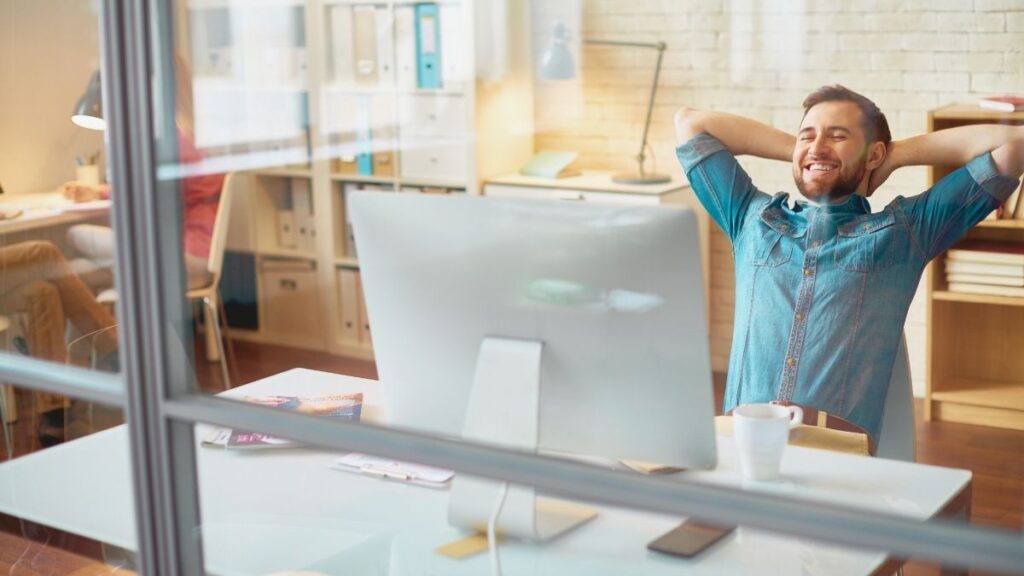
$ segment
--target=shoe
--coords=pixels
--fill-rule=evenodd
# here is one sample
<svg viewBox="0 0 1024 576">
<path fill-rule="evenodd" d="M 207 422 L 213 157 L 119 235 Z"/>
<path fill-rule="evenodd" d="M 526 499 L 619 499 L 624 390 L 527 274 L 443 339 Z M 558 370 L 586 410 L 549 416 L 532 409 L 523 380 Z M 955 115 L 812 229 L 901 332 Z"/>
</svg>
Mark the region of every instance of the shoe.
<svg viewBox="0 0 1024 576">
<path fill-rule="evenodd" d="M 45 448 L 54 446 L 64 442 L 66 437 L 65 425 L 66 413 L 66 408 L 58 408 L 47 411 L 41 414 L 37 434 L 37 439 L 40 445 Z"/>
</svg>

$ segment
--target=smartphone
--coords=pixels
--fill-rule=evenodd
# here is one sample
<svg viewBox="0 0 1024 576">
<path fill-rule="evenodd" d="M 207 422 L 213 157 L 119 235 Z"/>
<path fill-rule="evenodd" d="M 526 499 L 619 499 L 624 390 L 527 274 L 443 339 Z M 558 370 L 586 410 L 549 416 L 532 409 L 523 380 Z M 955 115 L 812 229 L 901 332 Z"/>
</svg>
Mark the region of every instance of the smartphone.
<svg viewBox="0 0 1024 576">
<path fill-rule="evenodd" d="M 733 531 L 735 527 L 723 527 L 688 520 L 647 544 L 648 549 L 658 552 L 688 558 L 696 555 L 716 542 L 726 535 Z"/>
</svg>

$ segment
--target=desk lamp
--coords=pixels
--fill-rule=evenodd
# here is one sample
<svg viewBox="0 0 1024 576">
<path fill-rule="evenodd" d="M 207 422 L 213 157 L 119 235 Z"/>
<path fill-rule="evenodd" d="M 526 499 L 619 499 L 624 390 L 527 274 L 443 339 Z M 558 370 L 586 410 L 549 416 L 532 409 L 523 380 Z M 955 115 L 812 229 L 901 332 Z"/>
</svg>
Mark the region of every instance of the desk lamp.
<svg viewBox="0 0 1024 576">
<path fill-rule="evenodd" d="M 581 38 L 583 44 L 649 48 L 656 49 L 658 53 L 655 72 L 650 91 L 642 140 L 639 152 L 636 156 L 637 168 L 636 172 L 615 174 L 612 178 L 614 182 L 628 184 L 652 184 L 669 182 L 671 178 L 667 175 L 646 172 L 644 166 L 648 144 L 647 140 L 653 107 L 663 56 L 666 46 L 665 42 L 647 43 Z M 576 68 L 568 45 L 569 35 L 567 28 L 562 22 L 555 22 L 551 42 L 542 54 L 539 71 L 541 77 L 553 80 L 561 80 L 575 78 Z"/>
<path fill-rule="evenodd" d="M 105 130 L 106 124 L 102 110 L 102 94 L 99 71 L 95 71 L 92 75 L 86 90 L 77 103 L 71 117 L 72 122 L 81 127 L 96 130 Z"/>
</svg>

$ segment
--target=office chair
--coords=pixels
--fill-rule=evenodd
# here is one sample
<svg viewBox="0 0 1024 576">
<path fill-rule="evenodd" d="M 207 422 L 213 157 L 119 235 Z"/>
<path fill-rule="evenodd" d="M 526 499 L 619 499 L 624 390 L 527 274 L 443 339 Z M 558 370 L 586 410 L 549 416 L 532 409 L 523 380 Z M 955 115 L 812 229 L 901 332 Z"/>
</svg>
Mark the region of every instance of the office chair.
<svg viewBox="0 0 1024 576">
<path fill-rule="evenodd" d="M 231 388 L 229 372 L 225 351 L 225 339 L 233 363 L 235 358 L 233 345 L 227 325 L 227 319 L 222 299 L 219 290 L 231 210 L 233 173 L 227 173 L 223 182 L 213 229 L 207 268 L 211 275 L 211 282 L 206 286 L 188 290 L 185 296 L 191 301 L 201 301 L 204 306 L 204 317 L 206 325 L 208 344 L 212 332 L 216 348 L 207 347 L 209 357 L 215 351 L 220 362 L 225 390 Z M 224 326 L 222 334 L 221 322 Z"/>
<path fill-rule="evenodd" d="M 219 359 L 225 391 L 231 388 L 228 364 L 226 359 L 224 340 L 228 341 L 226 347 L 230 353 L 232 365 L 237 375 L 233 345 L 227 326 L 227 320 L 219 290 L 231 210 L 233 173 L 229 173 L 225 175 L 222 186 L 212 232 L 211 243 L 207 266 L 211 276 L 210 282 L 205 286 L 188 290 L 185 295 L 191 302 L 199 301 L 203 302 L 204 318 L 207 329 L 207 355 L 210 360 Z M 110 289 L 100 293 L 96 298 L 100 303 L 109 305 L 116 301 L 116 290 Z M 222 334 L 221 323 L 225 324 Z"/>
<path fill-rule="evenodd" d="M 876 457 L 900 460 L 911 462 L 915 462 L 915 423 L 912 388 L 912 383 L 906 339 L 904 334 L 897 351 L 884 408 L 882 422 L 879 434 Z"/>
</svg>

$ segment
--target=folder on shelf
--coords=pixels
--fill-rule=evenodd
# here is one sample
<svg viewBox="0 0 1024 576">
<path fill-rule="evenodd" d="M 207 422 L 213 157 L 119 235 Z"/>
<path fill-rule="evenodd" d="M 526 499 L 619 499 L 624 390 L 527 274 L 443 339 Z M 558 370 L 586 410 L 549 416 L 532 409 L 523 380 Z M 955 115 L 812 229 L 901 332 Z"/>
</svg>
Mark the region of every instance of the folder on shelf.
<svg viewBox="0 0 1024 576">
<path fill-rule="evenodd" d="M 297 249 L 309 253 L 315 252 L 315 230 L 313 206 L 309 180 L 305 178 L 292 178 L 291 186 L 292 203 L 295 221 Z"/>
<path fill-rule="evenodd" d="M 353 7 L 353 24 L 354 46 L 355 74 L 356 84 L 362 86 L 377 86 L 379 74 L 377 55 L 376 21 L 376 8 L 372 5 L 358 5 Z"/>
<path fill-rule="evenodd" d="M 419 88 L 425 88 L 429 89 L 442 87 L 441 72 L 442 58 L 440 42 L 438 5 L 431 3 L 424 3 L 415 5 L 416 50 L 417 54 L 417 84 Z"/>
<path fill-rule="evenodd" d="M 392 23 L 392 18 L 390 10 L 387 6 L 377 6 L 375 10 L 376 20 L 376 25 L 378 84 L 382 86 L 392 86 L 394 82 L 394 51 Z"/>
<path fill-rule="evenodd" d="M 353 84 L 355 77 L 354 69 L 353 18 L 352 7 L 345 4 L 337 4 L 330 7 L 331 53 L 331 80 L 340 85 Z"/>
<path fill-rule="evenodd" d="M 453 3 L 444 3 L 439 5 L 440 25 L 440 52 L 442 56 L 441 84 L 449 89 L 459 86 L 465 80 L 461 65 L 464 59 L 456 56 L 464 53 L 463 46 L 465 32 L 463 26 L 463 10 L 460 4 Z"/>
<path fill-rule="evenodd" d="M 396 5 L 395 10 L 394 37 L 395 41 L 394 45 L 395 49 L 394 59 L 395 63 L 396 82 L 398 89 L 409 90 L 417 88 L 417 66 L 416 45 L 415 10 L 413 5 Z"/>
<path fill-rule="evenodd" d="M 359 322 L 358 325 L 358 335 L 359 343 L 363 345 L 372 345 L 372 341 L 369 321 L 366 306 L 364 293 L 361 281 L 361 273 L 356 272 L 357 286 Z"/>
<path fill-rule="evenodd" d="M 394 106 L 391 100 L 377 99 L 372 102 L 372 121 L 371 140 L 373 145 L 372 172 L 374 176 L 386 177 L 395 176 L 394 157 L 395 136 L 397 132 Z"/>
<path fill-rule="evenodd" d="M 358 287 L 357 271 L 353 269 L 343 268 L 338 270 L 338 280 L 340 295 L 340 313 L 342 325 L 341 336 L 343 341 L 350 344 L 359 344 L 359 333 L 358 326 L 359 322 Z"/>
<path fill-rule="evenodd" d="M 278 243 L 281 248 L 295 248 L 297 244 L 295 230 L 295 213 L 291 210 L 280 210 L 277 212 L 278 228 Z"/>
<path fill-rule="evenodd" d="M 356 147 L 356 168 L 359 175 L 369 176 L 373 175 L 372 142 L 372 110 L 369 96 L 361 95 L 356 98 L 353 112 L 354 116 Z"/>
<path fill-rule="evenodd" d="M 351 193 L 361 189 L 360 185 L 352 183 L 348 183 L 344 185 L 343 193 L 344 213 L 344 241 L 343 252 L 346 257 L 355 258 L 358 256 L 349 206 L 349 201 Z"/>
</svg>

